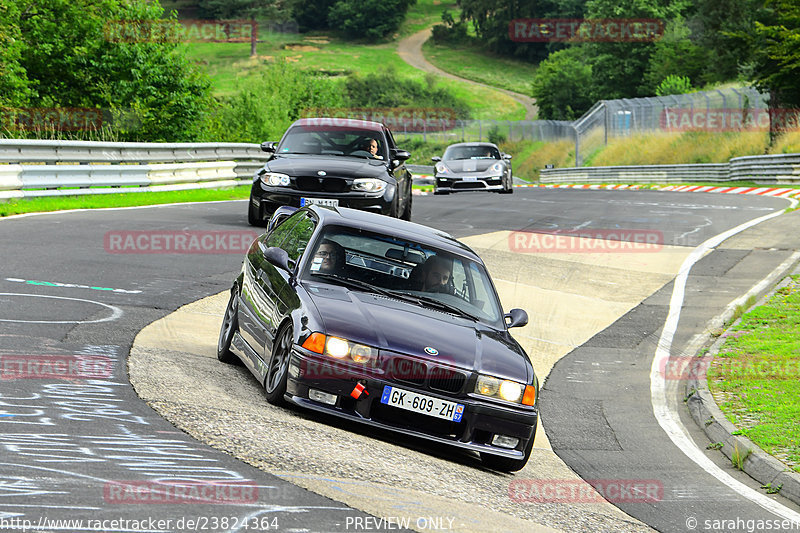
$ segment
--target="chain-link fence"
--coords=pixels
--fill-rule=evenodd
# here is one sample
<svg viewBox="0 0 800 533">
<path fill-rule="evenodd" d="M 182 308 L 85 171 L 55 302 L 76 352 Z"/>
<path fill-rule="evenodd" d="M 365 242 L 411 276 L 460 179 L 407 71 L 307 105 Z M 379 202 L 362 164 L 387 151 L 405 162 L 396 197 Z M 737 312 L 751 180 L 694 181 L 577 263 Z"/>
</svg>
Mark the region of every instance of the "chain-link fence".
<svg viewBox="0 0 800 533">
<path fill-rule="evenodd" d="M 575 137 L 571 121 L 540 120 L 523 121 L 485 120 L 420 121 L 410 128 L 405 124 L 388 125 L 392 128 L 393 134 L 398 138 L 413 136 L 422 136 L 425 141 L 453 142 L 494 141 L 501 140 L 515 141 L 519 140 L 552 141 Z"/>
<path fill-rule="evenodd" d="M 568 140 L 575 142 L 575 166 L 580 166 L 612 138 L 636 135 L 657 131 L 672 132 L 699 129 L 710 131 L 731 131 L 748 128 L 754 120 L 763 128 L 761 120 L 769 116 L 766 112 L 768 96 L 760 93 L 755 88 L 728 88 L 716 90 L 669 96 L 599 101 L 579 119 L 573 122 L 545 120 L 529 121 L 457 120 L 421 120 L 408 127 L 403 121 L 390 126 L 397 137 L 421 136 L 427 141 L 453 142 L 495 140 L 524 140 L 545 141 Z"/>
<path fill-rule="evenodd" d="M 767 109 L 768 96 L 760 93 L 755 88 L 729 88 L 724 89 L 669 96 L 598 101 L 592 108 L 573 124 L 577 136 L 576 159 L 575 166 L 581 166 L 586 159 L 607 143 L 610 138 L 638 135 L 657 131 L 676 132 L 691 130 L 720 131 L 732 131 L 749 128 L 754 119 L 759 127 L 769 127 L 759 122 L 769 114 L 762 112 Z"/>
</svg>

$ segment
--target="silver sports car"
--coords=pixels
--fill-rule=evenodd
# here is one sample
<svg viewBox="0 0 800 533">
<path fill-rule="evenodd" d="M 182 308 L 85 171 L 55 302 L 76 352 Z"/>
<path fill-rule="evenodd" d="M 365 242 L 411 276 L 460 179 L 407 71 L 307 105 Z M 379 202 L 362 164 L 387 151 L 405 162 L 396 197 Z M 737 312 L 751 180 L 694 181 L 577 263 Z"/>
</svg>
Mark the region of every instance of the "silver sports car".
<svg viewBox="0 0 800 533">
<path fill-rule="evenodd" d="M 435 173 L 434 194 L 447 194 L 451 192 L 483 190 L 511 194 L 513 190 L 512 180 L 511 155 L 501 152 L 495 144 L 484 142 L 471 142 L 450 145 L 445 151 L 442 157 L 433 157 Z"/>
</svg>

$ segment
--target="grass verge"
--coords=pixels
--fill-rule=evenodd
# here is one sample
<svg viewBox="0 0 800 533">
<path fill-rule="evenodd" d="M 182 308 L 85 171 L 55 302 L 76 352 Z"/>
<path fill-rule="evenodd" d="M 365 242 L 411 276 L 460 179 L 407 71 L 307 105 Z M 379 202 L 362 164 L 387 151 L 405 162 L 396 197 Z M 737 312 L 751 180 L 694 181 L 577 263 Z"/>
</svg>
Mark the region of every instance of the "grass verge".
<svg viewBox="0 0 800 533">
<path fill-rule="evenodd" d="M 486 52 L 480 47 L 476 45 L 453 45 L 443 46 L 435 44 L 430 40 L 423 45 L 423 53 L 428 61 L 448 73 L 467 79 L 527 95 L 531 94 L 531 82 L 536 71 L 537 67 L 533 64 L 491 54 Z"/>
<path fill-rule="evenodd" d="M 0 218 L 13 215 L 37 212 L 47 212 L 78 209 L 88 209 L 126 207 L 180 203 L 234 200 L 245 199 L 249 198 L 251 185 L 245 185 L 232 188 L 191 190 L 168 192 L 150 192 L 90 195 L 16 199 L 4 202 L 0 200 Z M 415 186 L 414 189 L 418 189 L 423 191 L 432 190 L 430 186 Z"/>
<path fill-rule="evenodd" d="M 127 193 L 88 195 L 15 199 L 0 203 L 0 217 L 26 213 L 80 209 L 87 209 L 136 206 L 177 203 L 248 199 L 250 191 L 250 185 L 243 185 L 231 188 L 187 190 L 183 191 Z"/>
<path fill-rule="evenodd" d="M 747 438 L 800 473 L 800 435 L 797 431 L 797 421 L 800 416 L 800 276 L 792 276 L 792 283 L 776 292 L 768 302 L 745 313 L 739 323 L 729 330 L 726 340 L 708 372 L 708 385 L 721 409 Z"/>
</svg>

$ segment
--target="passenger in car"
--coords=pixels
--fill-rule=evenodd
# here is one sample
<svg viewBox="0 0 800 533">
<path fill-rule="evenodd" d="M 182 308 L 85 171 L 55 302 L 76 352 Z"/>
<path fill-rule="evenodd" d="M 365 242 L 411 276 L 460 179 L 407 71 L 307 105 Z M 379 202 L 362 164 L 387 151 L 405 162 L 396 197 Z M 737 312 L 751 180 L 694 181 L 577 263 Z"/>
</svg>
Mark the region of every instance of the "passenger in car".
<svg viewBox="0 0 800 533">
<path fill-rule="evenodd" d="M 312 273 L 317 272 L 328 274 L 342 274 L 344 269 L 346 256 L 344 248 L 340 244 L 328 239 L 323 239 L 316 252 L 310 268 Z"/>
<path fill-rule="evenodd" d="M 426 260 L 424 263 L 414 268 L 410 277 L 413 289 L 430 292 L 453 293 L 452 272 L 452 261 L 446 258 L 435 255 Z"/>
</svg>

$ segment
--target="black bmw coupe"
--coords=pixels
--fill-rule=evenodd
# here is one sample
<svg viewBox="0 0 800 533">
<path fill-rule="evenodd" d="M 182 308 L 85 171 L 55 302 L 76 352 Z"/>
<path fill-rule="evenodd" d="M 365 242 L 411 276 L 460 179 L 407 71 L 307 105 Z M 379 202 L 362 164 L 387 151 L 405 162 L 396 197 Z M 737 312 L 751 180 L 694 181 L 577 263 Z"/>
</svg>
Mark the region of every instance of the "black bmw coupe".
<svg viewBox="0 0 800 533">
<path fill-rule="evenodd" d="M 350 119 L 322 118 L 305 118 L 297 121 L 288 128 L 280 142 L 264 142 L 260 147 L 273 156 L 254 177 L 248 209 L 248 220 L 251 225 L 262 225 L 280 205 L 300 207 L 312 204 L 355 208 L 410 220 L 412 205 L 412 177 L 404 164 L 411 154 L 398 148 L 390 130 L 385 125 L 374 122 Z"/>
<path fill-rule="evenodd" d="M 527 312 L 517 308 L 504 315 L 493 284 L 481 259 L 468 247 L 447 234 L 428 227 L 359 210 L 312 206 L 300 209 L 280 207 L 273 216 L 266 232 L 252 243 L 231 291 L 219 338 L 218 359 L 231 363 L 240 358 L 264 387 L 268 401 L 277 404 L 287 401 L 302 407 L 477 452 L 487 467 L 514 472 L 524 467 L 531 453 L 538 420 L 538 381 L 528 356 L 507 330 L 527 324 Z"/>
</svg>

